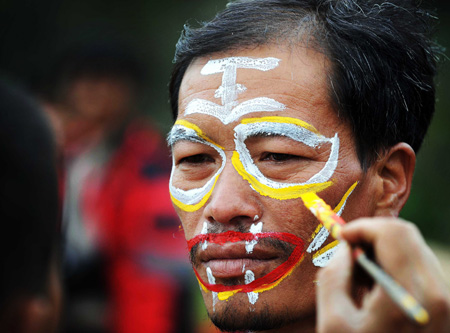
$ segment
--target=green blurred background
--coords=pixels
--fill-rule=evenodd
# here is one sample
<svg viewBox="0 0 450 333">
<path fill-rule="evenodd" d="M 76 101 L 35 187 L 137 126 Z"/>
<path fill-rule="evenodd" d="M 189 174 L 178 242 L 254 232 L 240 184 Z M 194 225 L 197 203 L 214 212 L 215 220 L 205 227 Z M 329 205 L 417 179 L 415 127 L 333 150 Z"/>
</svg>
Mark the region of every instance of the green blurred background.
<svg viewBox="0 0 450 333">
<path fill-rule="evenodd" d="M 167 131 L 171 124 L 168 100 L 167 85 L 171 69 L 174 47 L 184 23 L 207 20 L 225 6 L 226 0 L 168 0 L 162 1 L 140 0 L 40 0 L 0 0 L 0 75 L 31 89 L 42 83 L 42 79 L 52 67 L 61 51 L 75 44 L 102 40 L 111 41 L 117 40 L 126 42 L 137 51 L 140 58 L 148 67 L 149 79 L 146 85 L 146 93 L 142 102 L 143 111 L 153 117 L 162 131 Z M 447 87 L 450 83 L 450 69 L 448 61 L 444 61 L 438 78 L 437 113 L 423 147 L 418 156 L 418 164 L 411 197 L 403 212 L 403 218 L 416 222 L 427 239 L 446 245 L 450 243 L 450 197 L 448 193 L 450 189 L 450 116 L 448 110 L 450 106 L 450 96 Z M 444 46 L 450 46 L 450 4 L 445 0 L 428 2 L 430 7 L 435 8 L 440 19 L 437 34 L 437 41 Z"/>
</svg>

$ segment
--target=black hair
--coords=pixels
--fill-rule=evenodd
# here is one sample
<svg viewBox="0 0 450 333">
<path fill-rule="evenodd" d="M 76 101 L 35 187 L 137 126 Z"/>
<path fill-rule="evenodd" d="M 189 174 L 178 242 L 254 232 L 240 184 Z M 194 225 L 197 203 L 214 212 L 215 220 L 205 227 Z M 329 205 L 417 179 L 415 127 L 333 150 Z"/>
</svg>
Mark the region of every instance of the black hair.
<svg viewBox="0 0 450 333">
<path fill-rule="evenodd" d="M 47 295 L 51 263 L 56 257 L 59 230 L 58 225 L 58 191 L 54 144 L 50 128 L 46 118 L 39 108 L 37 103 L 21 91 L 0 81 L 0 155 L 2 159 L 0 166 L 0 266 L 2 270 L 0 277 L 0 314 L 4 313 L 10 304 L 20 298 Z"/>
<path fill-rule="evenodd" d="M 418 1 L 409 0 L 243 0 L 231 2 L 212 20 L 197 28 L 186 26 L 177 44 L 172 75 L 170 83 L 170 99 L 173 116 L 177 118 L 179 89 L 184 75 L 193 59 L 219 52 L 241 49 L 271 44 L 303 45 L 324 53 L 331 63 L 331 71 L 329 75 L 329 92 L 330 101 L 341 118 L 349 123 L 353 131 L 359 159 L 364 170 L 374 162 L 380 153 L 399 142 L 406 142 L 417 152 L 421 145 L 434 112 L 435 98 L 434 78 L 440 49 L 430 38 L 435 17 L 419 7 Z"/>
</svg>

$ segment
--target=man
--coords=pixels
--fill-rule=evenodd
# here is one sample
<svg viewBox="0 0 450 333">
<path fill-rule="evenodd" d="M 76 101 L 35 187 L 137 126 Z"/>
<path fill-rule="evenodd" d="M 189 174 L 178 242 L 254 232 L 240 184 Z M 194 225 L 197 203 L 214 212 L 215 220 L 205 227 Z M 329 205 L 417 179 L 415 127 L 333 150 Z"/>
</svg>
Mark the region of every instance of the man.
<svg viewBox="0 0 450 333">
<path fill-rule="evenodd" d="M 61 300 L 61 296 L 57 260 L 58 208 L 57 179 L 55 167 L 55 152 L 50 130 L 47 121 L 35 102 L 18 90 L 0 82 L 0 145 L 2 160 L 0 167 L 0 212 L 2 227 L 0 245 L 1 249 L 0 306 L 0 332 L 52 332 L 56 330 Z"/>
<path fill-rule="evenodd" d="M 316 278 L 316 272 L 327 263 L 339 246 L 306 208 L 299 196 L 314 191 L 349 222 L 363 216 L 377 218 L 351 223 L 344 230 L 344 236 L 351 244 L 364 243 L 374 248 L 376 260 L 428 308 L 432 319 L 425 332 L 443 332 L 449 330 L 450 297 L 435 260 L 418 233 L 410 224 L 395 220 L 409 196 L 416 156 L 434 111 L 435 48 L 427 36 L 429 16 L 409 1 L 306 1 L 257 0 L 232 2 L 210 22 L 197 29 L 186 29 L 177 45 L 174 69 L 170 85 L 172 111 L 176 121 L 167 139 L 174 155 L 170 189 L 173 203 L 182 221 L 193 265 L 209 315 L 215 325 L 225 331 L 313 332 L 316 328 L 322 332 L 384 332 L 420 329 L 409 321 L 380 289 L 352 279 L 350 253 L 344 245 L 338 258 Z"/>
</svg>

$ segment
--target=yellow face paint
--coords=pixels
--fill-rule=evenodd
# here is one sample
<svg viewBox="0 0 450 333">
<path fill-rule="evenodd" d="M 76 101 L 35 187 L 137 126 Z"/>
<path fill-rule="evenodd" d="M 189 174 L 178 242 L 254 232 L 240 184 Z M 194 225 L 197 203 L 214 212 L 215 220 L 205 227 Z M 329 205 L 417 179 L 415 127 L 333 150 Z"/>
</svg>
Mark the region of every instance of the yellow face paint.
<svg viewBox="0 0 450 333">
<path fill-rule="evenodd" d="M 311 132 L 315 133 L 317 135 L 321 135 L 316 128 L 308 123 L 296 118 L 286 117 L 272 116 L 268 116 L 270 117 L 252 118 L 247 118 L 242 120 L 241 123 L 242 124 L 260 123 L 263 122 L 276 123 L 280 123 L 293 124 L 306 129 Z"/>
<path fill-rule="evenodd" d="M 320 248 L 326 241 L 329 236 L 329 232 L 319 223 L 316 229 L 312 234 L 310 238 L 311 242 L 307 250 L 308 253 L 313 253 L 313 263 L 317 266 L 322 267 L 326 265 L 336 249 L 334 248 L 338 245 L 337 241 L 330 244 L 336 243 L 332 246 L 327 246 L 321 249 Z M 341 214 L 349 197 L 358 184 L 358 182 L 353 183 L 341 199 L 337 206 L 332 210 L 339 215 Z"/>
<path fill-rule="evenodd" d="M 250 126 L 253 124 L 260 124 L 258 126 L 263 126 L 263 132 L 273 133 L 281 135 L 286 135 L 298 141 L 314 147 L 324 142 L 331 142 L 333 146 L 329 161 L 321 171 L 307 182 L 298 184 L 287 184 L 274 182 L 265 178 L 251 161 L 251 159 L 246 152 L 245 143 L 245 138 L 235 140 L 236 148 L 232 156 L 232 163 L 236 170 L 244 179 L 248 181 L 252 188 L 260 194 L 269 197 L 280 200 L 295 199 L 308 192 L 319 193 L 333 184 L 329 179 L 337 163 L 337 159 L 339 147 L 339 141 L 337 137 L 329 139 L 321 135 L 315 127 L 297 118 L 272 116 L 272 117 L 251 118 L 243 119 L 240 125 L 235 127 L 235 131 L 238 137 L 241 132 L 239 126 Z M 202 194 L 203 198 L 197 198 L 194 203 L 188 203 L 189 198 L 181 190 L 171 187 L 171 198 L 175 205 L 181 209 L 188 212 L 192 212 L 201 208 L 208 200 L 224 166 L 224 163 L 221 168 L 215 176 L 213 182 L 207 181 L 208 188 L 197 189 L 196 193 L 198 192 Z M 220 152 L 225 164 L 225 156 L 223 152 L 223 147 L 217 144 L 207 137 L 198 126 L 182 119 L 174 124 L 194 131 L 196 135 L 200 139 Z M 278 126 L 279 130 L 270 129 Z"/>
<path fill-rule="evenodd" d="M 196 125 L 185 120 L 181 119 L 175 122 L 175 125 L 180 125 L 193 130 L 196 132 L 199 137 L 206 141 L 223 150 L 224 150 L 224 148 L 211 140 L 210 138 L 206 136 L 200 128 Z"/>
<path fill-rule="evenodd" d="M 173 165 L 169 186 L 171 199 L 174 205 L 187 212 L 193 212 L 201 208 L 208 200 L 214 188 L 218 178 L 225 165 L 226 157 L 222 147 L 214 142 L 205 135 L 198 126 L 185 120 L 177 120 L 169 135 L 169 144 L 173 146 L 178 140 L 183 140 L 195 142 L 206 145 L 215 149 L 222 158 L 222 164 L 216 174 L 209 179 L 203 187 L 186 190 L 183 190 L 174 186 L 173 182 L 175 171 L 175 165 Z"/>
<path fill-rule="evenodd" d="M 253 189 L 262 195 L 271 197 L 272 198 L 280 200 L 295 199 L 308 192 L 312 192 L 316 193 L 321 191 L 327 188 L 332 185 L 331 181 L 315 184 L 292 185 L 288 187 L 280 188 L 273 188 L 264 184 L 260 182 L 253 176 L 246 171 L 239 157 L 239 155 L 235 150 L 232 157 L 232 162 L 235 168 L 240 175 L 249 182 Z"/>
<path fill-rule="evenodd" d="M 209 198 L 214 188 L 216 183 L 219 176 L 220 175 L 218 175 L 214 177 L 214 182 L 210 189 L 206 194 L 197 204 L 185 204 L 177 199 L 170 192 L 170 195 L 171 199 L 174 204 L 175 205 L 184 211 L 189 212 L 193 212 L 201 208 L 206 202 Z"/>
</svg>

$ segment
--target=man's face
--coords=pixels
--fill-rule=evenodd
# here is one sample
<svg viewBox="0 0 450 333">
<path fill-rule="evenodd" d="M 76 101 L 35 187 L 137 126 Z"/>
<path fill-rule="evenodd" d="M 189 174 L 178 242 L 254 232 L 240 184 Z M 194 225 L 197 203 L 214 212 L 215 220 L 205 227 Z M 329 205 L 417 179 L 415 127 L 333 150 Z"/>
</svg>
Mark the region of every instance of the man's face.
<svg viewBox="0 0 450 333">
<path fill-rule="evenodd" d="M 374 205 L 366 194 L 371 190 L 370 173 L 362 173 L 349 125 L 338 118 L 330 103 L 328 84 L 329 63 L 323 55 L 307 48 L 298 48 L 291 51 L 278 46 L 267 46 L 259 48 L 215 54 L 195 60 L 184 75 L 179 94 L 179 116 L 169 136 L 173 154 L 173 167 L 170 185 L 172 199 L 182 222 L 189 248 L 193 267 L 199 281 L 208 313 L 216 324 L 227 330 L 265 329 L 302 323 L 304 328 L 314 324 L 315 298 L 315 274 L 319 266 L 325 265 L 336 249 L 336 244 L 303 204 L 300 195 L 307 192 L 315 192 L 347 220 L 366 215 L 373 215 Z"/>
</svg>

